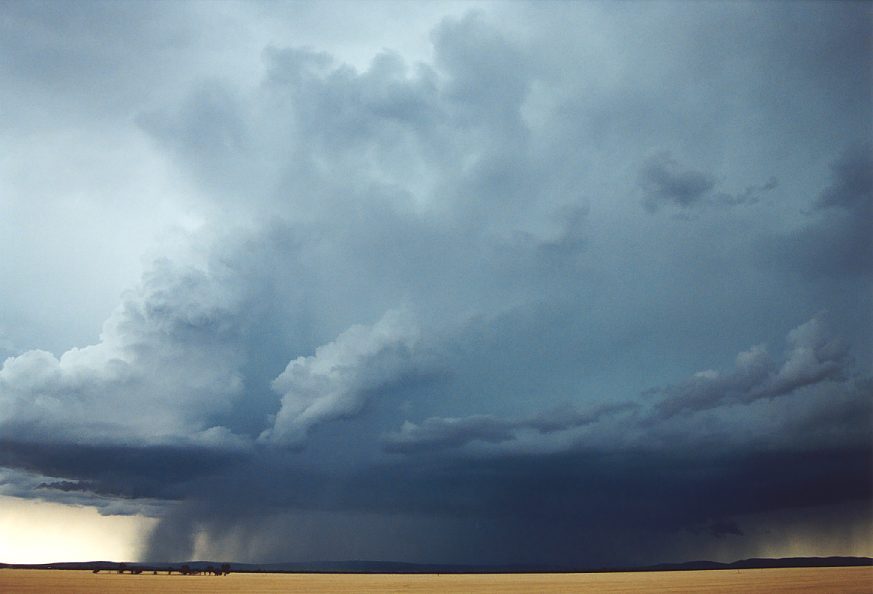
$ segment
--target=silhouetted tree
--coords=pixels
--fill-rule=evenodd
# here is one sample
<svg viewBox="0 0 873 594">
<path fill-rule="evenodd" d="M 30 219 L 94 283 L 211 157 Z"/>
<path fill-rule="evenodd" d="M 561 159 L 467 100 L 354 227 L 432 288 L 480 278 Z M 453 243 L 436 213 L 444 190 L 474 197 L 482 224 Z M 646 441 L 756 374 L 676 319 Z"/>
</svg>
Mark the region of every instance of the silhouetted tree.
<svg viewBox="0 0 873 594">
<path fill-rule="evenodd" d="M 192 573 L 191 569 L 189 565 L 186 564 L 181 566 L 180 573 L 183 575 L 191 575 Z"/>
<path fill-rule="evenodd" d="M 222 575 L 227 576 L 230 572 L 230 564 L 228 563 L 223 563 L 221 566 L 221 571 Z"/>
</svg>

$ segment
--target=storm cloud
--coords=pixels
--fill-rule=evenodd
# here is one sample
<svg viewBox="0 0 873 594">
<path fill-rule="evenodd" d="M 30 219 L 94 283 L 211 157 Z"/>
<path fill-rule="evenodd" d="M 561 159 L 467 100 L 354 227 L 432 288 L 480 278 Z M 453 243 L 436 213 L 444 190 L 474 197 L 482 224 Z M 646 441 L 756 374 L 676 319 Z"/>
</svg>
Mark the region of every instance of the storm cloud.
<svg viewBox="0 0 873 594">
<path fill-rule="evenodd" d="M 219 426 L 207 426 L 210 418 L 227 410 L 231 401 L 242 394 L 239 348 L 235 345 L 240 329 L 241 294 L 232 284 L 223 284 L 202 270 L 180 267 L 165 260 L 157 261 L 136 290 L 129 292 L 104 325 L 98 344 L 70 349 L 58 357 L 43 350 L 31 350 L 7 359 L 0 370 L 0 387 L 4 395 L 1 421 L 5 438 L 51 435 L 53 439 L 74 441 L 83 437 L 91 441 L 134 441 L 144 443 L 208 440 L 233 437 Z"/>
<path fill-rule="evenodd" d="M 802 540 L 805 554 L 870 554 L 873 357 L 870 66 L 869 6 L 861 4 L 436 4 L 206 5 L 194 2 L 165 7 L 88 3 L 4 5 L 0 99 L 8 158 L 0 166 L 0 355 L 0 494 L 159 517 L 144 554 L 150 560 L 310 561 L 352 559 L 461 563 L 546 563 L 583 566 L 780 555 Z"/>
<path fill-rule="evenodd" d="M 659 203 L 670 203 L 682 207 L 689 207 L 700 201 L 715 186 L 715 179 L 712 175 L 692 170 L 682 170 L 677 162 L 673 159 L 669 153 L 661 153 L 649 159 L 643 168 L 640 175 L 640 185 L 647 196 L 647 208 L 656 209 Z"/>
<path fill-rule="evenodd" d="M 845 379 L 846 347 L 838 340 L 828 335 L 825 323 L 819 318 L 814 318 L 789 332 L 787 339 L 788 347 L 785 361 L 780 365 L 775 364 L 763 345 L 757 345 L 737 355 L 734 371 L 724 374 L 714 370 L 699 371 L 683 383 L 660 390 L 664 397 L 656 406 L 658 413 L 663 416 L 709 409 L 731 403 L 746 403 L 761 399 L 787 395 L 798 389 L 830 380 Z"/>
<path fill-rule="evenodd" d="M 516 439 L 516 432 L 528 429 L 544 434 L 562 431 L 595 423 L 603 416 L 634 408 L 632 403 L 624 403 L 597 407 L 586 411 L 580 411 L 567 406 L 541 412 L 531 417 L 518 419 L 503 419 L 488 415 L 476 415 L 459 418 L 449 418 L 433 417 L 426 419 L 419 425 L 406 421 L 398 432 L 388 434 L 385 438 L 387 452 L 433 451 L 445 448 L 460 447 L 474 441 L 482 441 L 490 443 L 499 443 Z"/>
<path fill-rule="evenodd" d="M 312 357 L 300 357 L 289 363 L 285 370 L 272 382 L 272 389 L 283 396 L 273 428 L 261 434 L 260 440 L 289 444 L 304 440 L 310 426 L 358 414 L 366 403 L 366 397 L 398 378 L 410 367 L 408 360 L 417 340 L 417 330 L 413 322 L 404 319 L 403 313 L 390 311 L 372 327 L 354 326 L 348 329 L 333 342 L 318 348 Z"/>
</svg>

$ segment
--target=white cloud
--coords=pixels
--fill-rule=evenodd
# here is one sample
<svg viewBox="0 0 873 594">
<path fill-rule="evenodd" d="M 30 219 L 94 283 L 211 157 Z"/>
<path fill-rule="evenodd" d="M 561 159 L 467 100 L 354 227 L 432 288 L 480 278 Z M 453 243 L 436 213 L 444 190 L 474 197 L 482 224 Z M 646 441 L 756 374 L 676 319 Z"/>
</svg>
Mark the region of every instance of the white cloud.
<svg viewBox="0 0 873 594">
<path fill-rule="evenodd" d="M 784 362 L 778 367 L 762 344 L 737 354 L 734 371 L 723 374 L 714 370 L 707 370 L 696 373 L 683 382 L 660 390 L 664 397 L 655 407 L 659 416 L 667 418 L 685 412 L 693 412 L 715 408 L 728 404 L 745 403 L 787 395 L 800 388 L 831 380 L 841 380 L 849 362 L 846 345 L 839 339 L 833 336 L 820 315 L 791 330 L 787 337 L 788 348 Z"/>
<path fill-rule="evenodd" d="M 390 310 L 373 326 L 354 325 L 341 334 L 332 342 L 319 347 L 314 356 L 300 357 L 291 361 L 286 368 L 272 383 L 273 390 L 282 395 L 281 407 L 275 418 L 273 427 L 263 432 L 259 439 L 263 442 L 294 445 L 302 442 L 311 428 L 318 424 L 356 415 L 360 412 L 373 392 L 414 369 L 413 352 L 419 340 L 419 328 L 409 313 L 401 310 Z"/>
<path fill-rule="evenodd" d="M 238 343 L 244 297 L 240 288 L 219 278 L 221 273 L 177 266 L 165 260 L 156 262 L 136 290 L 129 292 L 104 325 L 99 342 L 90 346 L 70 349 L 58 357 L 44 350 L 31 350 L 5 360 L 0 371 L 0 424 L 6 438 L 58 441 L 86 439 L 97 442 L 161 443 L 176 442 L 214 443 L 218 428 L 209 429 L 209 422 L 243 394 L 239 367 L 243 361 Z"/>
</svg>

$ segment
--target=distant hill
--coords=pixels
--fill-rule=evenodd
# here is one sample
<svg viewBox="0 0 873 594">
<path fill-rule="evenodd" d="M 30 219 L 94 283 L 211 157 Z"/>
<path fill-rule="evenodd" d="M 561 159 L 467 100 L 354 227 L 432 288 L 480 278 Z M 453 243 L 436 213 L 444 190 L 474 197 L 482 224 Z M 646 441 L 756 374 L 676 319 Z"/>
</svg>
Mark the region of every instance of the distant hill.
<svg viewBox="0 0 873 594">
<path fill-rule="evenodd" d="M 413 574 L 428 573 L 533 573 L 667 571 L 748 569 L 772 568 L 873 566 L 873 557 L 797 557 L 772 559 L 755 558 L 726 563 L 707 561 L 696 561 L 633 567 L 600 567 L 553 565 L 548 564 L 514 565 L 421 564 L 384 561 L 337 561 L 260 564 L 230 563 L 232 572 L 255 573 L 405 573 Z M 176 563 L 121 563 L 105 561 L 63 562 L 41 564 L 12 564 L 0 563 L 0 568 L 117 571 L 121 569 L 146 571 L 178 571 L 185 565 L 193 571 L 205 571 L 208 567 L 219 568 L 223 562 L 205 561 L 191 561 Z"/>
<path fill-rule="evenodd" d="M 723 563 L 708 561 L 698 561 L 670 564 L 661 564 L 640 569 L 644 571 L 706 570 L 711 569 L 747 569 L 770 568 L 815 567 L 835 567 L 868 566 L 873 565 L 873 558 L 865 557 L 795 557 L 791 558 L 753 558 L 727 563 Z"/>
</svg>

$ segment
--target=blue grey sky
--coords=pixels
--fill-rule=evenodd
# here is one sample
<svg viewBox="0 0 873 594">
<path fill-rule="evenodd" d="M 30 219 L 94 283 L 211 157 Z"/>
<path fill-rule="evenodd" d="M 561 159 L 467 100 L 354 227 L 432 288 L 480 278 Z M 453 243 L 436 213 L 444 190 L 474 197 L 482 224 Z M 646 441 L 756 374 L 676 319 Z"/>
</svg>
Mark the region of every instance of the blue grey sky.
<svg viewBox="0 0 873 594">
<path fill-rule="evenodd" d="M 155 519 L 138 534 L 143 560 L 204 558 L 263 562 L 354 559 L 466 563 L 551 563 L 592 566 L 775 555 L 873 554 L 873 303 L 873 75 L 870 4 L 846 2 L 408 3 L 396 2 L 9 2 L 0 6 L 0 374 L 0 496 L 90 506 L 109 516 L 131 514 Z"/>
</svg>

